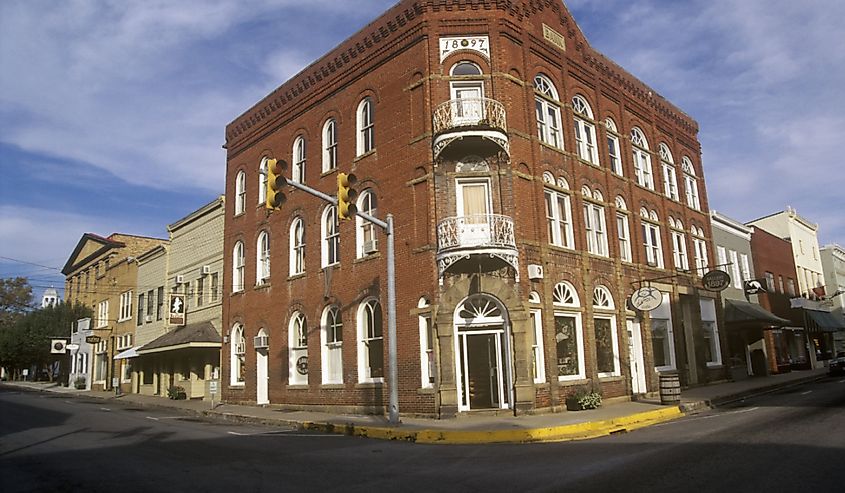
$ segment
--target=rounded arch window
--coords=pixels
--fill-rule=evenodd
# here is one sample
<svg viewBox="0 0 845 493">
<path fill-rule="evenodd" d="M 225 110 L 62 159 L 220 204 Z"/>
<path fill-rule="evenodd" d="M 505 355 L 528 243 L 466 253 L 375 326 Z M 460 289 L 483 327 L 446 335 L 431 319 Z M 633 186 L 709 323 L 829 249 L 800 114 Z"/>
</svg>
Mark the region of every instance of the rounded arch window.
<svg viewBox="0 0 845 493">
<path fill-rule="evenodd" d="M 609 290 L 604 286 L 598 286 L 594 289 L 593 298 L 593 307 L 601 309 L 615 309 L 613 298 Z"/>
<path fill-rule="evenodd" d="M 479 76 L 483 74 L 479 66 L 472 62 L 466 61 L 461 61 L 452 66 L 450 76 Z"/>
<path fill-rule="evenodd" d="M 470 296 L 461 303 L 456 310 L 455 315 L 455 322 L 464 325 L 487 325 L 500 324 L 504 322 L 504 310 L 501 304 L 491 296 L 482 294 L 476 294 Z"/>
<path fill-rule="evenodd" d="M 560 306 L 564 306 L 577 307 L 581 305 L 576 290 L 569 282 L 563 281 L 556 285 L 553 291 L 553 304 Z"/>
</svg>

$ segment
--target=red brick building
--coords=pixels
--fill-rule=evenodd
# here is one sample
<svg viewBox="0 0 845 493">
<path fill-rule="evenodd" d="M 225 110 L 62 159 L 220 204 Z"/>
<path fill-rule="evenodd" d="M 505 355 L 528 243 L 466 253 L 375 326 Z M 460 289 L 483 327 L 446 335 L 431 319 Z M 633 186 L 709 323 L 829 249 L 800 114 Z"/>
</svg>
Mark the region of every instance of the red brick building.
<svg viewBox="0 0 845 493">
<path fill-rule="evenodd" d="M 658 371 L 678 371 L 683 384 L 706 382 L 723 376 L 717 300 L 699 291 L 698 275 L 712 265 L 707 201 L 695 121 L 590 46 L 562 2 L 550 0 L 404 0 L 291 79 L 227 126 L 226 251 L 222 391 L 224 399 L 294 407 L 382 413 L 386 402 L 386 278 L 383 233 L 360 218 L 338 223 L 336 208 L 297 189 L 290 192 L 283 207 L 269 214 L 263 205 L 266 159 L 287 160 L 290 178 L 334 196 L 338 172 L 357 175 L 358 210 L 383 219 L 388 212 L 395 217 L 399 392 L 400 412 L 444 416 L 477 409 L 509 409 L 516 412 L 561 408 L 567 394 L 583 384 L 601 388 L 606 399 L 657 391 Z M 664 292 L 664 304 L 649 315 L 628 310 L 626 298 L 647 279 Z"/>
</svg>

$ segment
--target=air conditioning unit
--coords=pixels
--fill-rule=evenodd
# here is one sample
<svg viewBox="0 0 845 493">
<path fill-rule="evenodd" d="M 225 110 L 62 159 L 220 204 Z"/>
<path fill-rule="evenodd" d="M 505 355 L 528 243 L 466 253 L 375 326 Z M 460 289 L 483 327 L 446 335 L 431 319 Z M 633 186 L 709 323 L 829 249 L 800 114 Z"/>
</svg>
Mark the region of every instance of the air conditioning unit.
<svg viewBox="0 0 845 493">
<path fill-rule="evenodd" d="M 365 241 L 363 244 L 363 253 L 366 254 L 370 254 L 378 252 L 378 241 L 376 240 L 372 240 L 370 241 Z"/>
<path fill-rule="evenodd" d="M 183 275 L 179 275 L 175 276 L 175 283 L 178 284 L 183 284 L 185 281 L 185 276 Z"/>
<path fill-rule="evenodd" d="M 256 349 L 263 348 L 268 348 L 269 346 L 269 336 L 265 335 L 259 335 L 255 337 L 254 338 L 254 346 Z"/>
<path fill-rule="evenodd" d="M 528 278 L 531 280 L 538 280 L 543 279 L 544 275 L 543 266 L 535 264 L 528 264 Z"/>
<path fill-rule="evenodd" d="M 145 322 L 147 323 L 151 323 L 153 320 L 153 316 L 151 315 L 146 315 L 145 318 Z"/>
<path fill-rule="evenodd" d="M 241 342 L 242 343 L 237 343 L 235 346 L 235 354 L 236 354 L 240 355 L 245 354 L 245 343 Z"/>
<path fill-rule="evenodd" d="M 209 265 L 205 265 L 201 267 L 201 274 L 203 275 L 207 275 L 211 274 L 211 266 Z"/>
</svg>

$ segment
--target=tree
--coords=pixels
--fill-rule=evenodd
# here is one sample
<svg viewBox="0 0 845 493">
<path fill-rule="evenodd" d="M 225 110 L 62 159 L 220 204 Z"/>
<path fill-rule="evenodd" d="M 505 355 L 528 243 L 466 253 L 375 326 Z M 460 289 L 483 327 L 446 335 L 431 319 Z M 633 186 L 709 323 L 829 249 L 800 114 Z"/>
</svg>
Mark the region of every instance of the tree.
<svg viewBox="0 0 845 493">
<path fill-rule="evenodd" d="M 7 328 L 24 314 L 33 308 L 33 303 L 32 288 L 29 284 L 27 279 L 22 277 L 6 278 L 0 279 L 0 330 Z"/>
</svg>

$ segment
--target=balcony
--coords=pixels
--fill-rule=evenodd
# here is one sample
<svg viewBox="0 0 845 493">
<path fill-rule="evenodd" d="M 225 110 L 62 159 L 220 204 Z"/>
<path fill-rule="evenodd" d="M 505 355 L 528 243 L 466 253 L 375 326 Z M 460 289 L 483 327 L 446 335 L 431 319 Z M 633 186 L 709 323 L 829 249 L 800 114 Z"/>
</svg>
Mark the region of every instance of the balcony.
<svg viewBox="0 0 845 493">
<path fill-rule="evenodd" d="M 507 216 L 492 214 L 480 214 L 448 218 L 439 222 L 437 228 L 438 241 L 437 258 L 440 279 L 447 270 L 458 273 L 491 272 L 508 266 L 512 268 L 515 274 L 515 280 L 519 282 L 518 253 L 515 241 L 513 220 Z"/>
<path fill-rule="evenodd" d="M 433 128 L 434 138 L 433 147 L 435 160 L 451 143 L 470 139 L 493 144 L 504 152 L 509 153 L 509 144 L 507 132 L 506 113 L 503 104 L 493 99 L 483 98 L 461 98 L 443 102 L 435 108 L 433 116 Z"/>
</svg>

